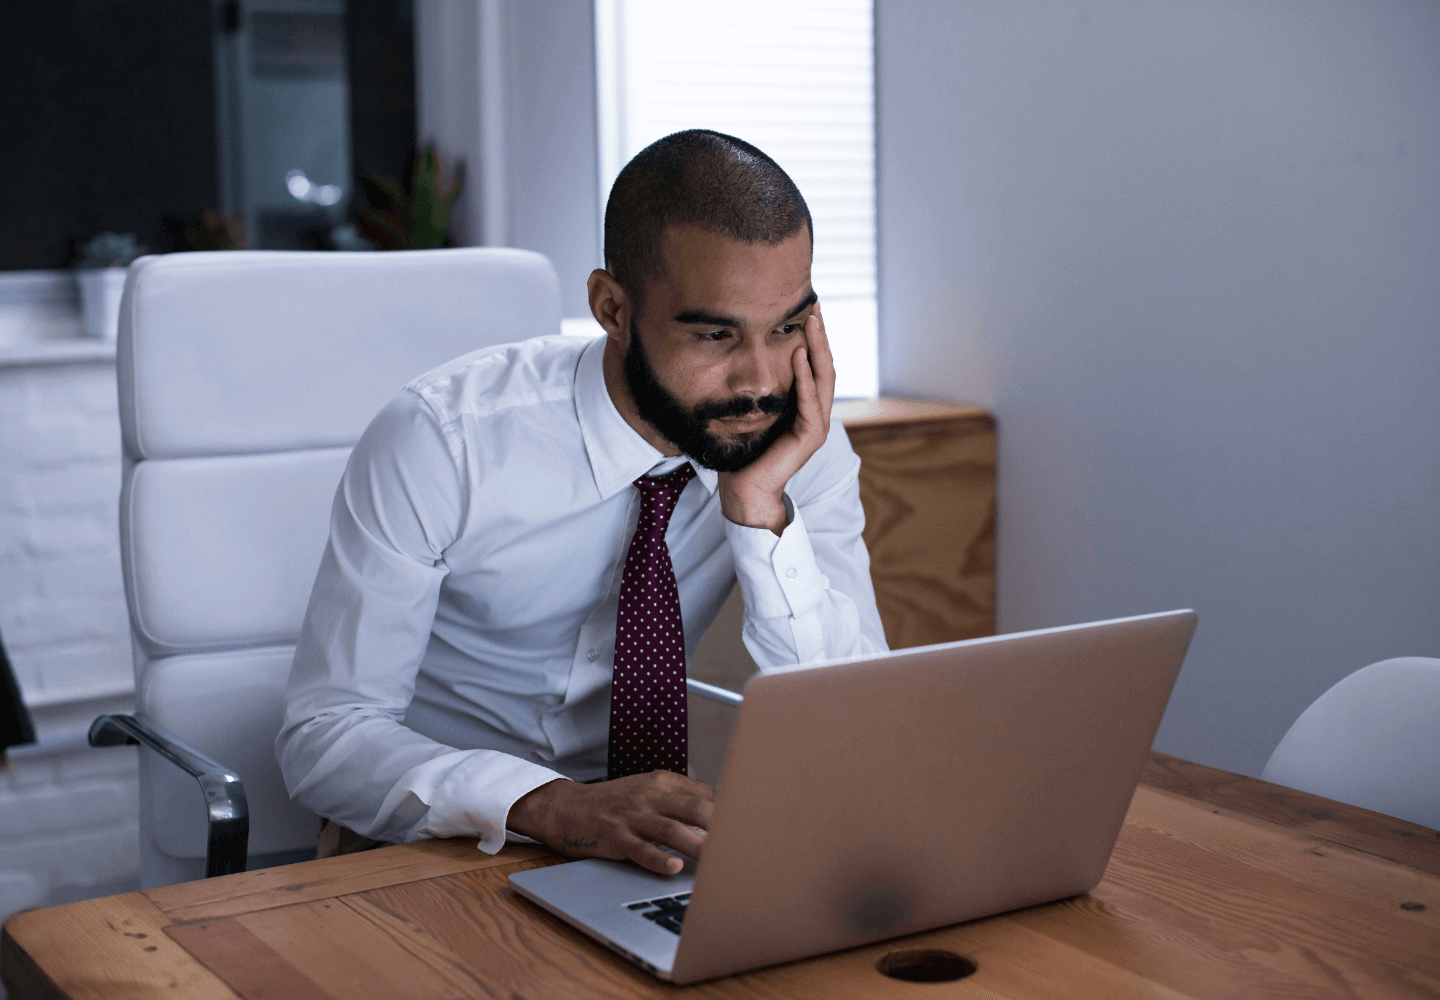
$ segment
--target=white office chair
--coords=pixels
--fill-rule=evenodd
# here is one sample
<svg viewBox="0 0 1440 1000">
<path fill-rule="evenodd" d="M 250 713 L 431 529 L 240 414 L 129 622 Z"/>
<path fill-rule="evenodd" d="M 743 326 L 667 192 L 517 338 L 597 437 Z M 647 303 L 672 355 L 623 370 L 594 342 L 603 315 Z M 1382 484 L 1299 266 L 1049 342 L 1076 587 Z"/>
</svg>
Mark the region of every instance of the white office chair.
<svg viewBox="0 0 1440 1000">
<path fill-rule="evenodd" d="M 137 718 L 103 715 L 91 729 L 92 745 L 141 742 L 140 799 L 141 879 L 146 888 L 313 856 L 318 820 L 289 800 L 273 751 L 295 642 L 328 532 L 330 504 L 351 448 L 374 414 L 405 382 L 452 358 L 491 345 L 560 333 L 558 278 L 548 260 L 535 253 L 497 248 L 364 254 L 265 252 L 188 253 L 140 259 L 130 268 L 123 300 L 118 355 L 119 394 L 125 461 L 121 510 L 122 559 L 135 654 Z"/>
<path fill-rule="evenodd" d="M 1335 684 L 1302 713 L 1275 749 L 1261 775 L 1262 779 L 1407 820 L 1434 829 L 1440 829 L 1440 659 L 1404 657 L 1379 662 L 1358 670 Z"/>
</svg>

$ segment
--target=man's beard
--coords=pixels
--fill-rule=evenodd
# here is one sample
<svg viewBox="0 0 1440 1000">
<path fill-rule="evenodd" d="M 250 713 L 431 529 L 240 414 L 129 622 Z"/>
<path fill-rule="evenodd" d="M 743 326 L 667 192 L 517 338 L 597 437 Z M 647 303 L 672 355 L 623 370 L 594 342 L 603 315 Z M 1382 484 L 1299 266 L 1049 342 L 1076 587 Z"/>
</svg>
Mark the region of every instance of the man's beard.
<svg viewBox="0 0 1440 1000">
<path fill-rule="evenodd" d="M 736 472 L 752 464 L 793 424 L 798 409 L 796 390 L 793 384 L 788 393 L 756 398 L 737 396 L 721 402 L 702 402 L 691 409 L 686 407 L 660 383 L 644 352 L 636 326 L 632 319 L 630 330 L 630 345 L 625 355 L 623 367 L 627 385 L 641 417 L 696 463 L 717 472 Z M 709 423 L 715 419 L 748 415 L 757 412 L 778 414 L 776 421 L 767 429 L 738 436 L 730 441 L 723 441 L 708 432 Z"/>
</svg>

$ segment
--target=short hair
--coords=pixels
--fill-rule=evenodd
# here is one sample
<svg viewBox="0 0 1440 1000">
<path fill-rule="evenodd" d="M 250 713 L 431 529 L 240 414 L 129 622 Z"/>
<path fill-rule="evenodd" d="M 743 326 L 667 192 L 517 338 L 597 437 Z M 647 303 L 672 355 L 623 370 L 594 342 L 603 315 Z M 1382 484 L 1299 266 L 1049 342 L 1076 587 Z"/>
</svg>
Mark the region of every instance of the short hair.
<svg viewBox="0 0 1440 1000">
<path fill-rule="evenodd" d="M 628 294 L 636 317 L 642 313 L 646 282 L 665 273 L 662 242 L 664 231 L 671 225 L 695 224 L 736 241 L 776 245 L 800 231 L 802 225 L 809 232 L 813 251 L 813 225 L 807 204 L 789 175 L 765 153 L 743 140 L 711 130 L 696 129 L 674 133 L 647 146 L 622 169 L 612 188 L 606 207 L 604 226 L 604 252 L 607 269 Z"/>
</svg>

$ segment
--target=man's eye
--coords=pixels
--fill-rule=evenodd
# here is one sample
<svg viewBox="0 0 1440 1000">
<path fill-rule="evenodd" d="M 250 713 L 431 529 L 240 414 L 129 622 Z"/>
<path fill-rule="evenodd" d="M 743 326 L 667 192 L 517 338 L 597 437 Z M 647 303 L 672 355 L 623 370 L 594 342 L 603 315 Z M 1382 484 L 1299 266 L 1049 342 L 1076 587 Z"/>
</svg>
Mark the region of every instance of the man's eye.
<svg viewBox="0 0 1440 1000">
<path fill-rule="evenodd" d="M 781 326 L 780 331 L 784 334 L 789 335 L 797 332 L 803 329 L 803 324 L 796 323 L 792 323 Z"/>
<path fill-rule="evenodd" d="M 728 336 L 729 331 L 725 330 L 716 330 L 700 334 L 702 339 L 708 342 L 717 342 Z"/>
</svg>

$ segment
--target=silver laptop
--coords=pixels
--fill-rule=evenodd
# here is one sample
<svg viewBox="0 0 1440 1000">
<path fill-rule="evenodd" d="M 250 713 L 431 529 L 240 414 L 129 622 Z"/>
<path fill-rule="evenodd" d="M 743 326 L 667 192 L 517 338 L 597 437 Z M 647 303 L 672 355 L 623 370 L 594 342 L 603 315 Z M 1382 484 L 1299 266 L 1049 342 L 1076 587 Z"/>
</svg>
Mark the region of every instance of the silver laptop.
<svg viewBox="0 0 1440 1000">
<path fill-rule="evenodd" d="M 859 660 L 758 675 L 747 683 L 702 860 L 676 876 L 653 875 L 627 862 L 586 860 L 516 873 L 508 881 L 517 892 L 664 980 L 687 983 L 899 936 L 1087 892 L 1101 879 L 1194 630 L 1194 611 L 1178 611 L 910 649 Z"/>
</svg>

